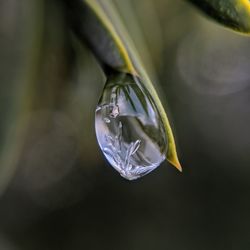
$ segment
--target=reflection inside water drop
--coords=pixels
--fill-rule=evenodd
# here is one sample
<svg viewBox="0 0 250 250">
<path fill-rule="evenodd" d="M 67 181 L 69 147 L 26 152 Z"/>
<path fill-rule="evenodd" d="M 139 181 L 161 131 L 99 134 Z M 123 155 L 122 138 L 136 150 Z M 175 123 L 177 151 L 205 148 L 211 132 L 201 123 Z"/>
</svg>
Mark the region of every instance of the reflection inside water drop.
<svg viewBox="0 0 250 250">
<path fill-rule="evenodd" d="M 165 158 L 167 147 L 167 141 L 163 124 L 156 107 L 150 95 L 140 82 L 139 79 L 127 74 L 116 74 L 108 79 L 97 107 L 95 119 L 95 126 L 97 139 L 102 151 L 109 162 L 124 178 L 131 180 L 139 178 L 155 169 Z"/>
</svg>

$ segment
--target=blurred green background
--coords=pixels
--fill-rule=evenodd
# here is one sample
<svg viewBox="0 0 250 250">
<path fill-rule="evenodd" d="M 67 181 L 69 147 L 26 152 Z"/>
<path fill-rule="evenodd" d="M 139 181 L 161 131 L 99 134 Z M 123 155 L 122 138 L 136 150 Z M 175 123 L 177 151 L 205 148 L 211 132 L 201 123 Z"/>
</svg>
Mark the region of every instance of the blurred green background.
<svg viewBox="0 0 250 250">
<path fill-rule="evenodd" d="M 184 1 L 152 0 L 114 0 L 115 5 L 135 44 L 152 79 L 160 84 L 175 133 L 183 171 L 182 175 L 166 162 L 148 176 L 134 182 L 129 182 L 120 177 L 105 160 L 98 147 L 94 131 L 94 117 L 95 107 L 106 79 L 100 67 L 87 47 L 76 39 L 70 29 L 67 9 L 64 0 L 0 0 L 0 165 L 0 250 L 70 250 L 86 249 L 163 250 L 250 249 L 250 138 L 249 134 L 250 120 L 250 38 L 227 30 L 201 16 L 194 8 Z"/>
</svg>

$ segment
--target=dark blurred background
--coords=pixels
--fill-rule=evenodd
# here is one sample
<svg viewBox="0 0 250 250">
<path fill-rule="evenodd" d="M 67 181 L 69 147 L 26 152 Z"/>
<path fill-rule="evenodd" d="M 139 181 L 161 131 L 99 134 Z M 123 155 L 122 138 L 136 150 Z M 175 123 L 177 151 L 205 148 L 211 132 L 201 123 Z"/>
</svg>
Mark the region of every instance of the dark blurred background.
<svg viewBox="0 0 250 250">
<path fill-rule="evenodd" d="M 105 78 L 98 64 L 88 49 L 74 37 L 70 29 L 67 16 L 68 12 L 63 0 L 0 0 L 0 193 L 0 250 L 73 250 L 84 249 L 165 250 L 250 249 L 250 70 L 250 38 L 227 30 L 201 16 L 194 8 L 184 1 L 156 0 L 115 0 L 114 3 L 134 42 L 152 79 L 160 84 L 176 137 L 183 170 L 182 175 L 166 162 L 149 175 L 133 182 L 126 181 L 106 162 L 98 147 L 94 131 L 94 117 L 95 107 L 104 84 Z"/>
</svg>

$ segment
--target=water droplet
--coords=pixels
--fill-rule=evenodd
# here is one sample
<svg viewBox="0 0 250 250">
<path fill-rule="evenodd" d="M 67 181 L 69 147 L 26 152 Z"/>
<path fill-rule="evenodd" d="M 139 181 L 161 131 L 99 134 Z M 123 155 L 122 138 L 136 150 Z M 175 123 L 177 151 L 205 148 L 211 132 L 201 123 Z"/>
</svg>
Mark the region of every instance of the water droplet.
<svg viewBox="0 0 250 250">
<path fill-rule="evenodd" d="M 103 118 L 106 123 L 110 123 L 110 119 L 109 119 L 106 117 Z"/>
<path fill-rule="evenodd" d="M 159 166 L 161 162 L 165 160 L 167 145 L 167 140 L 163 124 L 159 114 L 151 96 L 141 83 L 139 79 L 128 74 L 119 73 L 109 78 L 105 86 L 96 110 L 95 123 L 96 134 L 99 145 L 102 151 L 109 162 L 123 177 L 129 180 L 134 180 L 147 174 Z"/>
</svg>

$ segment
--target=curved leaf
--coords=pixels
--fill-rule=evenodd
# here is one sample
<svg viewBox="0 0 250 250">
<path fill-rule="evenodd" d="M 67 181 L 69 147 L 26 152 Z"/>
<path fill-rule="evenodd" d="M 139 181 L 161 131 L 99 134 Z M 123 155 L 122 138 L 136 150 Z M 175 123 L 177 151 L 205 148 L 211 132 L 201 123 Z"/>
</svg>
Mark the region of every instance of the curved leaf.
<svg viewBox="0 0 250 250">
<path fill-rule="evenodd" d="M 141 79 L 143 84 L 151 95 L 157 107 L 164 125 L 168 142 L 167 160 L 179 170 L 182 171 L 177 155 L 175 142 L 171 127 L 166 113 L 155 89 L 146 72 L 128 35 L 118 16 L 117 16 L 113 6 L 110 1 L 88 0 L 69 1 L 71 11 L 70 18 L 73 18 L 73 28 L 79 38 L 85 41 L 86 40 L 89 46 L 95 54 L 97 58 L 103 66 L 104 69 L 108 77 L 109 72 L 115 71 L 128 73 L 137 76 Z"/>
<path fill-rule="evenodd" d="M 236 31 L 244 33 L 250 33 L 250 0 L 187 0 L 190 2 L 204 12 L 204 13 L 223 25 Z"/>
</svg>

